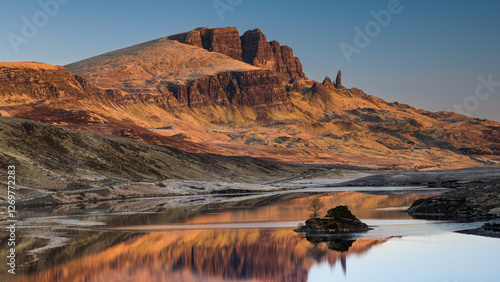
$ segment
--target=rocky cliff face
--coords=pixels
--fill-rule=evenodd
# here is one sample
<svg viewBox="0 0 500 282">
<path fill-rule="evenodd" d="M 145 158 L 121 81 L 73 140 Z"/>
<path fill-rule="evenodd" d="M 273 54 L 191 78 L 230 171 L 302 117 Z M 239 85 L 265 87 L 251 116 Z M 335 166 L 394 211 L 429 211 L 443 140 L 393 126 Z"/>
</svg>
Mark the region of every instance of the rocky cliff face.
<svg viewBox="0 0 500 282">
<path fill-rule="evenodd" d="M 168 39 L 172 40 L 176 40 L 183 43 L 206 49 L 206 50 L 223 54 L 228 56 L 234 59 L 241 60 L 241 42 L 237 28 L 233 27 L 229 27 L 225 28 L 216 28 L 212 29 L 208 28 L 200 28 L 187 33 L 178 34 L 178 35 L 169 36 Z"/>
<path fill-rule="evenodd" d="M 0 70 L 0 97 L 5 103 L 14 102 L 12 99 L 21 99 L 19 98 L 38 100 L 82 99 L 90 99 L 94 100 L 114 98 L 119 97 L 119 91 L 104 90 L 97 87 L 93 86 L 82 77 L 71 73 L 62 67 L 49 65 L 38 63 L 0 63 Z"/>
<path fill-rule="evenodd" d="M 118 104 L 132 104 L 143 103 L 154 104 L 162 108 L 167 109 L 182 107 L 198 107 L 216 105 L 225 106 L 229 105 L 244 106 L 255 108 L 269 107 L 275 110 L 291 109 L 291 103 L 287 96 L 283 79 L 283 75 L 275 71 L 258 68 L 241 61 L 241 45 L 239 36 L 235 27 L 224 29 L 200 29 L 191 33 L 176 35 L 172 37 L 189 42 L 192 46 L 171 40 L 160 39 L 91 58 L 66 66 L 71 71 L 88 79 L 98 86 L 107 89 L 118 89 L 126 93 L 124 97 L 117 100 Z M 239 61 L 227 56 L 239 57 Z M 214 51 L 209 53 L 206 49 Z M 204 48 L 192 47 L 199 46 Z"/>
<path fill-rule="evenodd" d="M 280 72 L 285 74 L 292 78 L 306 78 L 299 58 L 294 57 L 292 48 L 285 45 L 281 46 L 277 41 L 268 42 L 265 35 L 258 29 L 250 30 L 246 32 L 240 37 L 238 31 L 235 27 L 229 27 L 225 28 L 202 28 L 196 29 L 190 32 L 171 36 L 168 39 L 203 48 L 210 51 L 221 53 L 235 59 L 240 60 L 258 67 Z"/>
<path fill-rule="evenodd" d="M 266 36 L 262 33 L 260 29 L 256 29 L 245 32 L 241 38 L 242 46 L 242 57 L 243 61 L 256 66 L 281 72 L 293 78 L 305 78 L 305 75 L 302 70 L 302 65 L 299 59 L 293 56 L 293 50 L 286 45 L 282 46 L 276 41 L 267 42 Z"/>
<path fill-rule="evenodd" d="M 286 94 L 285 88 L 281 84 L 280 79 L 276 73 L 268 70 L 256 70 L 252 71 L 236 71 L 219 73 L 215 75 L 202 77 L 188 82 L 169 83 L 167 87 L 177 100 L 181 106 L 195 107 L 214 104 L 224 106 L 229 105 L 248 106 L 258 108 L 290 109 L 291 103 Z"/>
</svg>

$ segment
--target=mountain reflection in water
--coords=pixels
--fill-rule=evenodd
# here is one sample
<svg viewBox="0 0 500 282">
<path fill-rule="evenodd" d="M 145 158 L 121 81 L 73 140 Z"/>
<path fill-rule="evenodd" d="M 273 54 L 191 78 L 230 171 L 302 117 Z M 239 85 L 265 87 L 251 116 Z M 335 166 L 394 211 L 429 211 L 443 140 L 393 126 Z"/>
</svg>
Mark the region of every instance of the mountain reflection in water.
<svg viewBox="0 0 500 282">
<path fill-rule="evenodd" d="M 325 203 L 325 208 L 319 212 L 326 214 L 327 209 L 333 207 L 340 205 L 347 205 L 352 212 L 360 219 L 412 219 L 409 215 L 400 211 L 404 210 L 408 207 L 416 200 L 422 198 L 426 198 L 439 194 L 437 193 L 416 194 L 394 195 L 378 195 L 349 191 L 328 193 L 322 195 L 302 197 L 279 203 L 270 204 L 256 208 L 235 209 L 203 214 L 184 220 L 181 224 L 199 224 L 247 222 L 264 222 L 305 221 L 309 216 L 311 212 L 307 210 L 307 206 L 313 198 L 318 197 L 321 201 Z M 400 209 L 386 209 L 398 207 Z"/>
<path fill-rule="evenodd" d="M 30 267 L 26 276 L 16 276 L 18 281 L 224 281 L 306 281 L 312 266 L 328 264 L 332 267 L 339 262 L 346 272 L 346 257 L 365 254 L 369 249 L 386 241 L 385 235 L 374 238 L 348 239 L 344 241 L 317 241 L 311 242 L 291 230 L 297 226 L 283 228 L 265 227 L 274 223 L 306 221 L 310 213 L 306 208 L 312 197 L 319 197 L 328 208 L 345 203 L 360 219 L 393 220 L 410 220 L 408 215 L 399 211 L 417 199 L 434 195 L 429 194 L 378 195 L 348 191 L 344 192 L 327 193 L 317 196 L 304 195 L 300 198 L 282 199 L 262 197 L 238 202 L 237 206 L 210 208 L 204 211 L 200 209 L 172 208 L 165 211 L 147 214 L 108 216 L 87 215 L 86 220 L 105 221 L 111 229 L 105 230 L 88 230 L 82 233 L 76 233 L 72 244 L 45 254 L 46 259 Z M 215 229 L 216 224 L 238 225 L 243 223 L 254 228 Z M 128 228 L 140 232 L 153 229 L 153 233 L 122 232 Z M 166 226 L 175 227 L 165 232 L 157 232 Z"/>
<path fill-rule="evenodd" d="M 287 230 L 266 230 L 250 229 L 246 230 L 195 231 L 151 233 L 114 246 L 99 253 L 76 260 L 69 263 L 19 280 L 20 281 L 195 281 L 199 280 L 208 281 L 240 280 L 265 281 L 306 281 L 308 272 L 312 266 L 321 262 L 327 262 L 333 267 L 337 262 L 341 261 L 345 270 L 345 257 L 354 254 L 360 255 L 385 241 L 379 239 L 354 241 L 346 252 L 332 251 L 326 243 L 310 243 L 304 237 Z"/>
</svg>

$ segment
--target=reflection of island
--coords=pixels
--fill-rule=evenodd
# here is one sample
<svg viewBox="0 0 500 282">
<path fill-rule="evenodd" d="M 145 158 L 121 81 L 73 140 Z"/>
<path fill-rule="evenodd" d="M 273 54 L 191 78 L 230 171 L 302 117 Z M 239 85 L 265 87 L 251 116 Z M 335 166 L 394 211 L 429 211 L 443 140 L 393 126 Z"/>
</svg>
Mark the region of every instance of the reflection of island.
<svg viewBox="0 0 500 282">
<path fill-rule="evenodd" d="M 392 195 L 375 195 L 358 192 L 346 191 L 326 194 L 317 196 L 304 197 L 271 204 L 260 206 L 253 201 L 249 202 L 240 202 L 238 206 L 258 207 L 254 209 L 240 209 L 226 210 L 218 213 L 202 214 L 188 219 L 185 223 L 192 224 L 221 223 L 232 222 L 282 221 L 293 220 L 305 220 L 309 218 L 310 211 L 306 209 L 312 198 L 318 198 L 324 203 L 326 207 L 333 207 L 349 203 L 349 209 L 361 219 L 411 219 L 411 217 L 405 213 L 394 211 L 393 207 L 402 207 L 401 210 L 405 210 L 408 207 L 416 200 L 422 198 L 427 198 L 436 195 L 436 193 L 424 194 Z M 140 223 L 127 223 L 130 225 Z M 286 198 L 286 193 L 282 195 Z M 276 197 L 272 200 L 276 202 Z"/>
<path fill-rule="evenodd" d="M 310 268 L 319 262 L 327 261 L 333 266 L 340 260 L 345 267 L 345 258 L 352 254 L 363 254 L 373 246 L 383 243 L 383 240 L 364 240 L 352 241 L 347 249 L 345 245 L 336 243 L 325 244 L 321 243 L 312 245 L 306 238 L 298 236 L 292 231 L 240 230 L 232 230 L 210 231 L 199 231 L 156 233 L 147 234 L 123 243 L 116 245 L 96 254 L 85 257 L 28 277 L 19 278 L 19 281 L 196 281 L 206 277 L 216 281 L 229 280 L 277 281 L 283 281 L 291 277 L 296 281 L 305 281 Z M 345 253 L 335 251 L 346 249 Z"/>
<path fill-rule="evenodd" d="M 331 236 L 325 235 L 327 236 L 317 235 L 306 235 L 306 240 L 313 244 L 313 252 L 316 253 L 319 251 L 319 244 L 326 243 L 327 249 L 340 253 L 340 260 L 343 271 L 345 274 L 347 271 L 347 267 L 346 254 L 356 241 L 356 240 L 351 237 L 345 236 Z"/>
<path fill-rule="evenodd" d="M 369 230 L 369 226 L 361 221 L 353 214 L 351 212 L 347 206 L 340 205 L 327 211 L 326 215 L 323 217 L 312 217 L 307 220 L 304 225 L 294 230 L 294 231 L 305 235 L 306 239 L 314 245 L 314 249 L 316 250 L 319 243 L 326 243 L 329 250 L 337 251 L 341 253 L 341 262 L 344 273 L 346 273 L 347 266 L 346 263 L 346 257 L 344 253 L 348 252 L 350 248 L 356 240 L 354 238 L 352 234 L 355 233 L 365 232 Z M 338 234 L 344 234 L 339 237 Z"/>
<path fill-rule="evenodd" d="M 322 243 L 326 243 L 327 246 L 329 250 L 340 252 L 348 252 L 351 247 L 356 240 L 351 237 L 339 236 L 324 236 L 306 235 L 306 240 L 310 242 L 314 245 L 316 245 Z"/>
</svg>

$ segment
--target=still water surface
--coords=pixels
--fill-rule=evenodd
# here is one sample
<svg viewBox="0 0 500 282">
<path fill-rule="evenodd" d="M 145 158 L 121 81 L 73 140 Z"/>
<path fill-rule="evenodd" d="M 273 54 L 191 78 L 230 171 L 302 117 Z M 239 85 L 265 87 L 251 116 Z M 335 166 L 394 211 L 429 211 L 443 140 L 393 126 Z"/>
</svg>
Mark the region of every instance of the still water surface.
<svg viewBox="0 0 500 282">
<path fill-rule="evenodd" d="M 308 218 L 307 205 L 313 196 L 308 194 L 272 195 L 249 199 L 234 204 L 220 203 L 216 205 L 186 206 L 159 212 L 145 212 L 125 213 L 115 212 L 111 206 L 83 210 L 47 211 L 44 215 L 25 213 L 21 225 L 22 261 L 21 272 L 14 277 L 1 273 L 2 280 L 27 281 L 278 281 L 494 281 L 500 281 L 500 270 L 497 257 L 500 250 L 500 240 L 456 233 L 452 231 L 481 226 L 481 222 L 469 223 L 417 220 L 401 212 L 415 200 L 432 195 L 416 191 L 396 193 L 392 191 L 361 192 L 349 191 L 323 193 L 319 196 L 328 208 L 344 203 L 363 221 L 373 226 L 373 230 L 345 238 L 329 238 L 327 243 L 309 239 L 292 232 L 297 225 Z"/>
</svg>

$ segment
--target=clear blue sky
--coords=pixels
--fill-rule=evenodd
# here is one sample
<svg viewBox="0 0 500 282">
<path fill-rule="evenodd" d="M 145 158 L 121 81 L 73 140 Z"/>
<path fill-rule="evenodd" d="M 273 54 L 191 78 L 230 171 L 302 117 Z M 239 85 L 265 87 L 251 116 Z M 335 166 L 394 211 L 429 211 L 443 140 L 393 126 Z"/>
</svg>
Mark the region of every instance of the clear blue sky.
<svg viewBox="0 0 500 282">
<path fill-rule="evenodd" d="M 293 48 L 296 56 L 301 58 L 306 73 L 311 79 L 322 80 L 326 74 L 334 78 L 338 69 L 342 69 L 344 86 L 356 87 L 389 101 L 397 101 L 433 111 L 451 110 L 460 105 L 464 106 L 463 111 L 476 117 L 500 120 L 500 83 L 487 87 L 481 86 L 478 76 L 500 82 L 500 1 L 426 0 L 401 0 L 389 23 L 377 30 L 373 25 L 371 42 L 358 50 L 360 54 L 353 54 L 349 64 L 339 46 L 344 42 L 355 47 L 354 40 L 356 26 L 363 30 L 374 18 L 370 11 L 387 10 L 391 0 L 331 0 L 319 1 L 209 0 L 156 1 L 102 0 L 40 0 L 44 2 L 58 1 L 69 3 L 60 6 L 58 12 L 47 15 L 37 1 L 6 0 L 1 2 L 0 19 L 0 61 L 36 61 L 61 65 L 138 43 L 202 26 L 218 27 L 235 25 L 241 32 L 258 27 L 267 35 L 269 40 L 276 40 Z M 23 16 L 32 24 L 34 15 L 40 28 L 35 32 L 28 29 L 29 38 L 23 36 Z M 24 38 L 16 53 L 11 43 L 12 33 Z M 230 5 L 230 9 L 222 13 L 216 10 L 214 3 Z M 480 95 L 474 94 L 478 86 Z"/>
</svg>

